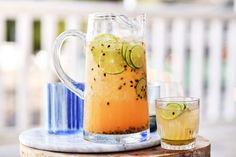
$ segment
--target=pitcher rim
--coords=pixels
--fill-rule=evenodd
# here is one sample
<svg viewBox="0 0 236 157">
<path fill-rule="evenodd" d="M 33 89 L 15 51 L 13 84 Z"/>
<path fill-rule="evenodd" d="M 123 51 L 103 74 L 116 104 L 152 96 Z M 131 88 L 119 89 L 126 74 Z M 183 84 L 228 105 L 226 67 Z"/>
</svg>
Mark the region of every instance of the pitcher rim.
<svg viewBox="0 0 236 157">
<path fill-rule="evenodd" d="M 90 13 L 88 16 L 89 18 L 96 19 L 115 19 L 116 17 L 126 15 L 124 14 L 119 13 L 107 12 L 92 12 L 94 13 Z M 136 18 L 139 17 L 143 17 L 145 20 L 146 16 L 146 13 L 141 13 L 137 14 Z"/>
</svg>

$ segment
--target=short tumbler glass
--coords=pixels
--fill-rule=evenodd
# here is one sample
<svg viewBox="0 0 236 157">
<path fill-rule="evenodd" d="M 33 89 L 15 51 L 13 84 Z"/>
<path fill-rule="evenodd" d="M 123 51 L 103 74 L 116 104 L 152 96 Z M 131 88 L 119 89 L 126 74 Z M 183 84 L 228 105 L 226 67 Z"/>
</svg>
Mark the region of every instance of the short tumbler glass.
<svg viewBox="0 0 236 157">
<path fill-rule="evenodd" d="M 199 104 L 200 100 L 198 98 L 186 97 L 167 97 L 163 98 L 157 99 L 156 104 L 156 114 L 157 130 L 161 138 L 161 147 L 165 149 L 176 150 L 186 150 L 191 149 L 195 147 L 195 140 L 198 133 L 199 125 Z"/>
</svg>

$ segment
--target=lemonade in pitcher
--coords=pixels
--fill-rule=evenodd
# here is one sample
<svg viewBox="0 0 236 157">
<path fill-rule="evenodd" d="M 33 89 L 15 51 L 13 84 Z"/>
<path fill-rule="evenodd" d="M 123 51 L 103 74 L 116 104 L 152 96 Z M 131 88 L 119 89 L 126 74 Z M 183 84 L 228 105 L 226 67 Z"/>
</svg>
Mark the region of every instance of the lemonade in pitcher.
<svg viewBox="0 0 236 157">
<path fill-rule="evenodd" d="M 136 133 L 148 129 L 149 125 L 147 105 L 146 87 L 147 89 L 146 80 L 145 48 L 143 42 L 125 41 L 117 36 L 110 34 L 99 34 L 90 42 L 87 48 L 87 73 L 86 77 L 87 83 L 87 93 L 85 101 L 85 117 L 84 129 L 92 133 L 105 134 L 127 134 Z"/>
</svg>

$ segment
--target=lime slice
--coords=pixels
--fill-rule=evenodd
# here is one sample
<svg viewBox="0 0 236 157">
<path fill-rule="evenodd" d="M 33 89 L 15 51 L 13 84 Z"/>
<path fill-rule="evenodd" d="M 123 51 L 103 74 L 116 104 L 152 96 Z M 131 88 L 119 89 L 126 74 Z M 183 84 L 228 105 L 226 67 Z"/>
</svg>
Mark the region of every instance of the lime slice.
<svg viewBox="0 0 236 157">
<path fill-rule="evenodd" d="M 136 93 L 138 97 L 142 99 L 143 98 L 146 96 L 146 80 L 143 78 L 139 80 L 136 86 Z"/>
<path fill-rule="evenodd" d="M 129 45 L 127 49 L 125 54 L 125 58 L 126 62 L 131 68 L 136 69 L 136 67 L 132 64 L 130 56 L 132 51 L 133 47 L 136 47 L 133 45 Z"/>
<path fill-rule="evenodd" d="M 101 68 L 105 73 L 112 74 L 117 74 L 121 73 L 125 70 L 124 65 L 125 67 L 125 62 L 120 54 L 120 52 L 105 52 L 103 53 L 102 53 L 99 60 L 99 64 Z"/>
<path fill-rule="evenodd" d="M 122 50 L 121 53 L 124 60 L 125 60 L 126 56 L 126 51 L 129 45 L 127 42 L 123 42 L 122 46 Z"/>
<path fill-rule="evenodd" d="M 145 60 L 145 52 L 144 47 L 140 45 L 137 45 L 133 47 L 131 51 L 130 58 L 132 64 L 135 68 L 139 68 L 143 67 Z"/>
<path fill-rule="evenodd" d="M 99 61 L 100 55 L 104 52 L 114 52 L 121 51 L 121 47 L 122 45 L 119 38 L 111 34 L 99 34 L 90 42 L 89 47 L 95 61 L 97 64 Z"/>
<path fill-rule="evenodd" d="M 186 108 L 186 105 L 183 103 L 170 103 L 163 109 L 162 107 L 160 110 L 160 114 L 163 119 L 171 120 L 174 119 L 182 114 Z"/>
</svg>

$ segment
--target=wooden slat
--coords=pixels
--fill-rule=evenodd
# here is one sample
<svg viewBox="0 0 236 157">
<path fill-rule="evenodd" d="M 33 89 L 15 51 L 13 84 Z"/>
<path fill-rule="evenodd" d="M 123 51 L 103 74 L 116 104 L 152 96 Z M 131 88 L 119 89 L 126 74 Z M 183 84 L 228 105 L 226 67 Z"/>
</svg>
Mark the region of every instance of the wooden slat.
<svg viewBox="0 0 236 157">
<path fill-rule="evenodd" d="M 70 38 L 70 39 L 66 46 L 66 53 L 71 55 L 70 56 L 69 58 L 70 60 L 70 64 L 68 69 L 66 70 L 71 70 L 69 73 L 74 75 L 72 77 L 78 81 L 83 79 L 81 78 L 84 78 L 84 71 L 83 67 L 85 67 L 84 62 L 81 62 L 81 55 L 85 55 L 82 43 L 83 43 L 79 38 L 75 39 L 76 38 Z M 66 30 L 71 30 L 71 29 L 80 31 L 80 20 L 78 16 L 74 16 L 72 15 L 67 17 L 65 23 L 66 21 Z"/>
<path fill-rule="evenodd" d="M 219 118 L 220 114 L 221 88 L 221 58 L 223 42 L 222 39 L 223 31 L 222 33 L 223 27 L 223 23 L 222 21 L 217 19 L 213 19 L 210 23 L 209 29 L 209 59 L 208 66 L 209 64 L 208 75 L 208 94 L 207 99 L 208 97 L 207 106 L 207 115 L 210 121 L 215 121 Z"/>
<path fill-rule="evenodd" d="M 50 15 L 46 15 L 41 18 L 41 49 L 47 52 L 47 61 L 46 59 L 47 65 L 47 73 L 46 80 L 50 82 L 51 81 L 53 80 L 53 66 L 51 61 L 52 57 L 51 58 L 52 53 L 52 49 L 54 41 L 57 35 L 57 20 L 55 16 Z"/>
<path fill-rule="evenodd" d="M 55 16 L 50 15 L 46 15 L 41 18 L 41 49 L 47 53 L 46 62 L 45 60 L 47 67 L 45 72 L 45 87 L 43 91 L 41 92 L 44 92 L 44 100 L 41 109 L 41 124 L 42 126 L 46 126 L 47 122 L 47 104 L 46 89 L 46 85 L 48 82 L 52 82 L 54 78 L 54 74 L 52 62 L 52 51 L 53 43 L 56 37 L 57 25 L 57 20 Z"/>
<path fill-rule="evenodd" d="M 29 61 L 28 63 L 29 56 L 32 50 L 31 44 L 32 42 L 32 38 L 31 40 L 32 34 L 32 20 L 29 16 L 25 15 L 18 15 L 16 21 L 16 41 L 19 47 L 19 52 L 17 53 L 22 53 L 23 61 L 24 65 L 22 66 L 18 72 L 17 78 L 16 89 L 16 124 L 19 130 L 20 129 L 25 129 L 29 127 L 30 125 L 31 115 L 31 111 L 29 101 L 30 95 L 28 87 L 28 75 Z"/>
<path fill-rule="evenodd" d="M 5 17 L 4 16 L 0 14 L 0 47 L 3 41 L 5 41 L 5 29 L 6 31 L 5 26 Z"/>
<path fill-rule="evenodd" d="M 167 22 L 165 19 L 159 18 L 155 18 L 152 24 L 152 35 L 151 33 L 152 41 L 152 51 L 151 55 L 149 59 L 151 62 L 151 73 L 150 80 L 152 81 L 156 81 L 161 80 L 161 76 L 164 71 L 164 64 L 165 56 L 167 49 L 166 50 L 167 44 L 166 46 L 167 38 Z"/>
<path fill-rule="evenodd" d="M 190 94 L 188 95 L 195 97 L 199 97 L 201 102 L 201 105 L 204 105 L 203 92 L 203 77 L 204 59 L 203 61 L 204 53 L 204 48 L 205 42 L 204 33 L 205 35 L 204 26 L 204 21 L 201 19 L 195 19 L 191 21 L 190 44 L 190 62 L 191 60 L 190 69 L 190 73 L 189 92 Z M 204 117 L 205 108 L 206 110 L 205 106 L 201 106 L 201 112 Z"/>
<path fill-rule="evenodd" d="M 224 104 L 224 118 L 227 120 L 232 120 L 236 118 L 236 100 L 233 98 L 235 98 L 234 91 L 236 87 L 236 60 L 235 62 L 236 56 L 236 43 L 235 45 L 236 37 L 236 20 L 233 20 L 229 22 L 227 36 L 227 50 L 226 69 L 226 82 L 225 80 L 226 85 L 225 86 L 224 101 L 223 106 Z"/>
<path fill-rule="evenodd" d="M 184 79 L 184 75 L 185 57 L 185 53 L 186 29 L 186 22 L 184 19 L 178 18 L 173 20 L 172 29 L 172 38 L 171 42 L 172 52 L 172 70 L 173 76 L 175 80 L 181 82 L 185 81 Z"/>
<path fill-rule="evenodd" d="M 6 114 L 4 113 L 6 113 L 5 100 L 5 91 L 4 93 L 5 89 L 4 82 L 4 77 L 1 73 L 1 68 L 3 67 L 0 67 L 0 111 L 2 111 L 0 115 L 0 129 L 2 129 L 4 127 L 6 118 Z M 0 48 L 2 45 L 4 40 L 5 34 L 5 17 L 1 15 L 0 16 Z"/>
</svg>

